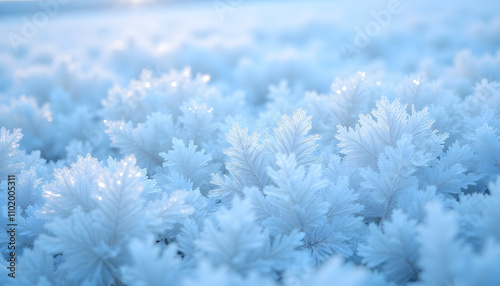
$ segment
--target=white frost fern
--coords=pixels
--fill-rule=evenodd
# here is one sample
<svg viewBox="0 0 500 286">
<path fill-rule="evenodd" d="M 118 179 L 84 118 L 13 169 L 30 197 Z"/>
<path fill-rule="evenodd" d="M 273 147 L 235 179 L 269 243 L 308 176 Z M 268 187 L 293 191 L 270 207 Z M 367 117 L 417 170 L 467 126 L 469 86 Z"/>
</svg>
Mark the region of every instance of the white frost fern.
<svg viewBox="0 0 500 286">
<path fill-rule="evenodd" d="M 255 131 L 251 136 L 247 135 L 248 129 L 249 128 L 241 129 L 236 122 L 231 129 L 226 135 L 227 140 L 232 146 L 222 151 L 230 158 L 226 164 L 226 168 L 235 179 L 243 186 L 256 186 L 261 189 L 269 183 L 269 178 L 266 172 L 265 168 L 268 164 L 268 160 L 264 151 L 264 147 L 259 141 L 259 136 Z"/>
<path fill-rule="evenodd" d="M 277 123 L 277 127 L 273 129 L 274 138 L 267 138 L 264 143 L 267 150 L 274 156 L 277 154 L 284 154 L 289 155 L 293 153 L 299 165 L 307 164 L 317 160 L 317 158 L 313 158 L 312 155 L 317 146 L 316 141 L 322 138 L 318 135 L 306 135 L 311 128 L 311 122 L 312 116 L 306 116 L 306 110 L 298 109 L 293 114 L 291 118 L 287 115 L 283 115 L 282 120 Z"/>
<path fill-rule="evenodd" d="M 401 105 L 397 100 L 392 103 L 384 96 L 381 100 L 376 102 L 377 109 L 372 111 L 374 118 L 369 115 L 361 115 L 358 125 L 353 129 L 339 126 L 337 137 L 340 141 L 338 145 L 342 154 L 346 155 L 346 161 L 355 166 L 360 167 L 371 167 L 377 170 L 377 163 L 379 155 L 389 146 L 395 148 L 398 141 L 403 138 L 404 133 L 412 136 L 414 141 L 419 143 L 416 147 L 416 151 L 421 151 L 426 154 L 431 158 L 436 158 L 441 153 L 447 134 L 440 134 L 431 128 L 434 121 L 430 119 L 426 108 L 418 113 L 414 109 L 411 115 L 406 113 L 406 107 Z"/>
</svg>

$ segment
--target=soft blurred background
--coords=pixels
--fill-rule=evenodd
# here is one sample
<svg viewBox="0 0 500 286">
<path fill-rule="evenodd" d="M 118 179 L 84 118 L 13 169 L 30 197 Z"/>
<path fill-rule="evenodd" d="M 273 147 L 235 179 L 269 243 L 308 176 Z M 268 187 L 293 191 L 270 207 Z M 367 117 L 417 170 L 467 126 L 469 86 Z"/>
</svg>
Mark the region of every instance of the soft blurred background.
<svg viewBox="0 0 500 286">
<path fill-rule="evenodd" d="M 106 79 L 123 83 L 138 75 L 144 67 L 159 72 L 191 66 L 194 72 L 210 73 L 214 81 L 222 80 L 232 88 L 243 89 L 258 100 L 267 89 L 268 84 L 284 79 L 305 89 L 327 90 L 333 77 L 351 73 L 358 70 L 405 73 L 424 72 L 430 77 L 457 76 L 461 79 L 449 84 L 460 89 L 461 82 L 496 75 L 495 70 L 479 70 L 467 65 L 476 60 L 498 62 L 498 49 L 500 42 L 500 30 L 499 5 L 497 1 L 405 1 L 252 1 L 248 0 L 196 1 L 179 0 L 57 1 L 0 1 L 0 75 L 1 79 L 0 92 L 5 93 L 10 88 L 17 86 L 17 92 L 32 94 L 42 99 L 46 98 L 55 84 L 52 79 L 42 80 L 44 67 L 49 67 L 81 65 L 83 73 L 104 73 L 96 77 L 93 88 L 106 88 Z M 342 53 L 342 43 L 353 45 L 358 29 L 364 31 L 375 18 L 371 12 L 387 11 L 391 2 L 399 3 L 400 13 L 392 17 L 376 36 L 369 37 L 368 44 L 353 55 Z M 30 80 L 37 73 L 41 85 L 33 86 L 38 80 Z M 454 68 L 455 73 L 450 74 L 447 68 Z M 34 31 L 25 27 L 34 25 Z M 14 35 L 21 37 L 13 40 Z"/>
</svg>

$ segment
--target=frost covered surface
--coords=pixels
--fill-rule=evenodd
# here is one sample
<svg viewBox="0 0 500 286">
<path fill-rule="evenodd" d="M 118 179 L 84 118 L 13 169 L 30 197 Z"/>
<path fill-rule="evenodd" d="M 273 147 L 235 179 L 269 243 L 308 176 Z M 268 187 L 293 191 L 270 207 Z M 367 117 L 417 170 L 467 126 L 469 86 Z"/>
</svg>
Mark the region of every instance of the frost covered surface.
<svg viewBox="0 0 500 286">
<path fill-rule="evenodd" d="M 7 175 L 16 175 L 16 279 L 9 278 L 6 259 L 1 260 L 0 285 L 498 285 L 500 257 L 500 29 L 499 4 L 490 0 L 471 3 L 417 1 L 256 3 L 248 1 L 211 1 L 207 4 L 118 8 L 90 12 L 60 11 L 28 38 L 24 33 L 21 13 L 0 18 L 0 54 L 0 189 L 3 227 L 7 225 Z M 4 258 L 10 257 L 7 232 L 0 233 L 0 248 Z M 370 30 L 378 20 L 381 31 Z"/>
</svg>

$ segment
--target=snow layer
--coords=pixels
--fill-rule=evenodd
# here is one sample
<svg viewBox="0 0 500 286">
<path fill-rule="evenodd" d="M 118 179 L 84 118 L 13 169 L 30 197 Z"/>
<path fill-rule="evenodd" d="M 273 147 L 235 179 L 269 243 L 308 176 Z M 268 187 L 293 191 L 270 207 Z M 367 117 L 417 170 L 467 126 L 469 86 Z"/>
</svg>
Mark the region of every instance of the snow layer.
<svg viewBox="0 0 500 286">
<path fill-rule="evenodd" d="M 3 252 L 0 283 L 16 285 L 474 285 L 497 285 L 500 259 L 500 178 L 500 16 L 500 1 L 420 1 L 398 0 L 374 1 L 196 1 L 168 3 L 108 2 L 100 8 L 76 9 L 85 4 L 54 0 L 25 4 L 22 12 L 12 14 L 14 3 L 0 3 L 0 83 L 0 187 L 4 226 L 9 222 L 7 175 L 16 175 L 17 193 L 16 279 L 8 278 L 9 233 L 0 234 L 0 246 Z"/>
</svg>

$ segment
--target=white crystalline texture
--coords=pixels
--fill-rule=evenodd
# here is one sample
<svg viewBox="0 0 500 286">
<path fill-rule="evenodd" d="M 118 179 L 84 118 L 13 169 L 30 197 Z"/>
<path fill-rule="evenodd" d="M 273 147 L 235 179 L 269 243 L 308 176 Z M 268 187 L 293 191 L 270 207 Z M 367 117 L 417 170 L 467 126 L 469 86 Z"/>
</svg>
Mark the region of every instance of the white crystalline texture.
<svg viewBox="0 0 500 286">
<path fill-rule="evenodd" d="M 440 285 L 500 285 L 500 13 L 500 1 L 400 1 L 396 0 L 312 1 L 174 0 L 72 1 L 52 0 L 44 1 L 0 1 L 0 225 L 0 285 L 257 285 L 282 286 L 303 285 Z"/>
</svg>

